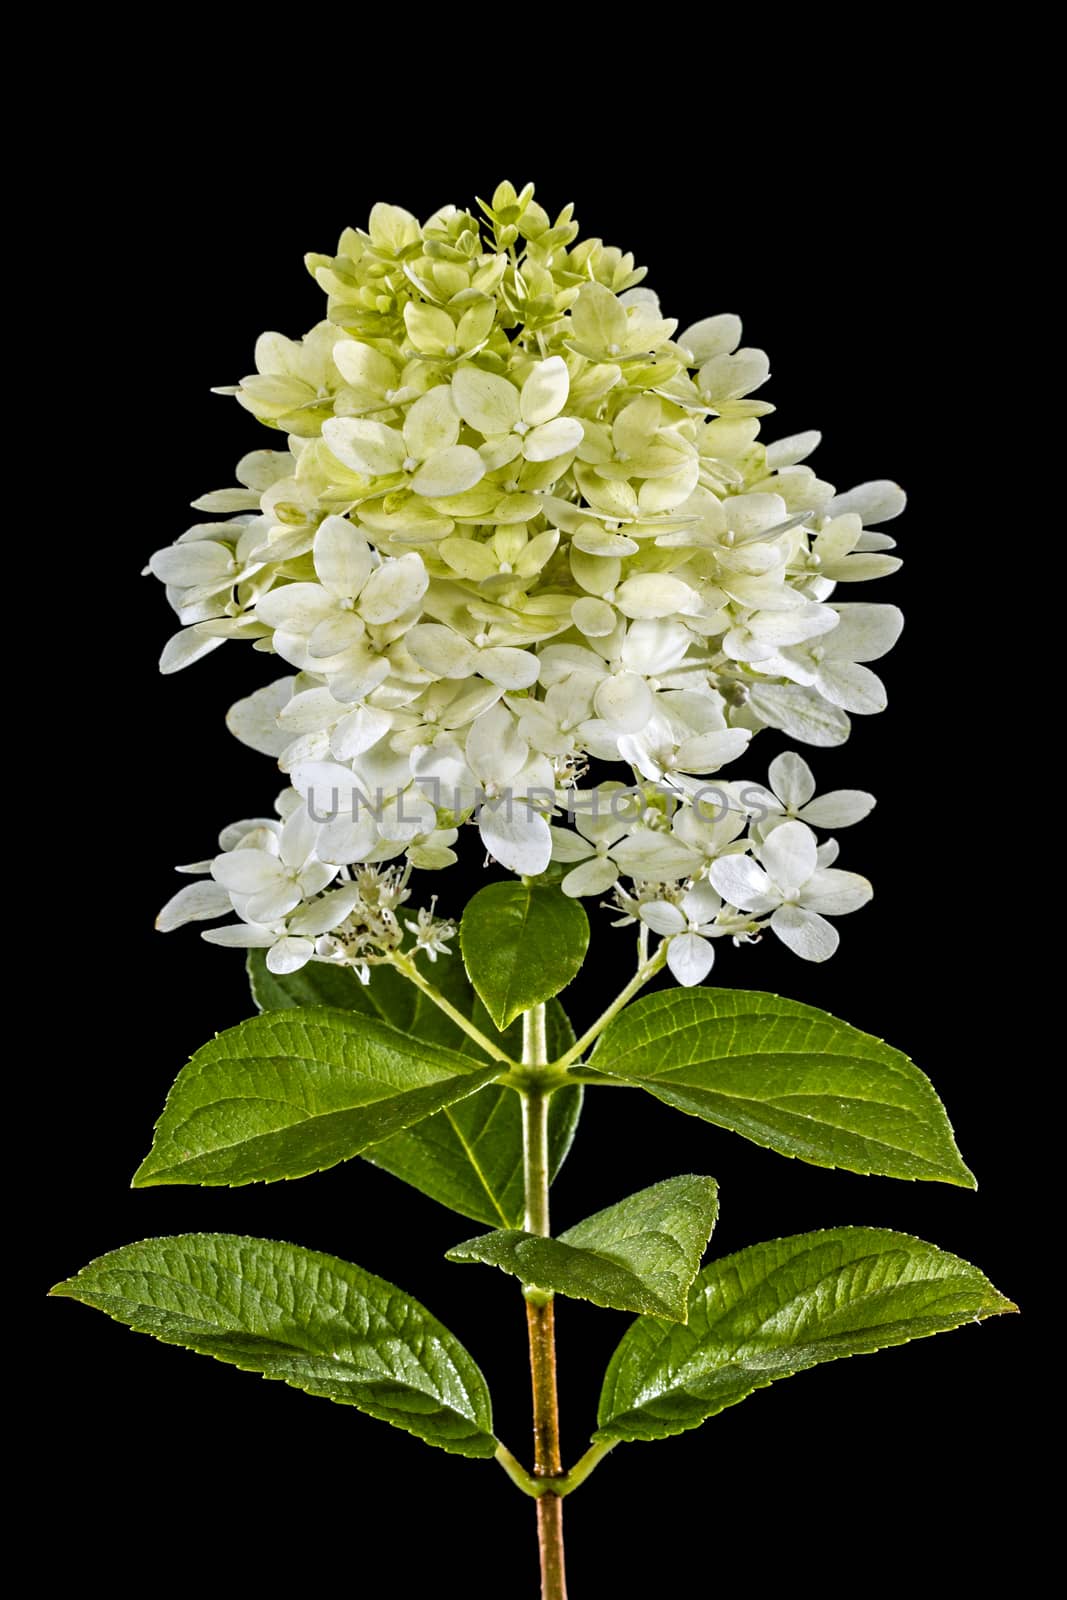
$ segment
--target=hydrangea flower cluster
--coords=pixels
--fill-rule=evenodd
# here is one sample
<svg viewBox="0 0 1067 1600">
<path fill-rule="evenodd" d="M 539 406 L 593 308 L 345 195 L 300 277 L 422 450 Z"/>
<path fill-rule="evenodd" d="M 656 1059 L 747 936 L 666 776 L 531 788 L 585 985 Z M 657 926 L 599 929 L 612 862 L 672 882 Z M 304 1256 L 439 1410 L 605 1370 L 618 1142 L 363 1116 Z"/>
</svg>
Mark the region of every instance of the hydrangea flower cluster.
<svg viewBox="0 0 1067 1600">
<path fill-rule="evenodd" d="M 853 792 L 812 799 L 815 784 L 799 755 L 779 756 L 766 787 L 718 776 L 765 726 L 817 747 L 847 739 L 850 715 L 882 710 L 885 690 L 869 665 L 893 646 L 903 622 L 895 606 L 838 600 L 838 585 L 878 579 L 899 567 L 890 537 L 871 528 L 903 510 L 903 492 L 882 481 L 839 494 L 806 464 L 819 434 L 760 442 L 768 357 L 742 345 L 739 319 L 722 313 L 678 331 L 629 255 L 579 234 L 569 206 L 553 222 L 532 194 L 502 183 L 477 216 L 446 206 L 423 223 L 395 205 L 375 205 L 366 229 L 344 231 L 336 255 L 307 258 L 328 299 L 327 317 L 298 342 L 270 332 L 256 342 L 256 372 L 224 391 L 285 440 L 238 463 L 238 483 L 193 502 L 208 517 L 150 559 L 183 626 L 164 648 L 162 670 L 175 671 L 236 637 L 294 669 L 231 708 L 228 725 L 240 740 L 276 758 L 289 781 L 275 817 L 226 829 L 207 881 L 184 888 L 163 911 L 161 926 L 235 913 L 238 921 L 204 935 L 218 943 L 268 946 L 272 970 L 290 971 L 312 958 L 365 965 L 398 949 L 411 869 L 452 865 L 460 826 L 474 824 L 493 859 L 521 876 L 557 875 L 569 896 L 612 895 L 622 918 L 669 941 L 669 965 L 683 984 L 707 975 L 715 936 L 751 939 L 767 926 L 804 958 L 825 960 L 838 941 L 826 917 L 855 909 L 871 895 L 867 881 L 830 866 L 837 849 L 812 831 L 856 822 L 874 801 Z M 448 929 L 423 912 L 409 930 L 432 957 Z M 579 787 L 592 762 L 623 764 L 631 781 Z"/>
</svg>

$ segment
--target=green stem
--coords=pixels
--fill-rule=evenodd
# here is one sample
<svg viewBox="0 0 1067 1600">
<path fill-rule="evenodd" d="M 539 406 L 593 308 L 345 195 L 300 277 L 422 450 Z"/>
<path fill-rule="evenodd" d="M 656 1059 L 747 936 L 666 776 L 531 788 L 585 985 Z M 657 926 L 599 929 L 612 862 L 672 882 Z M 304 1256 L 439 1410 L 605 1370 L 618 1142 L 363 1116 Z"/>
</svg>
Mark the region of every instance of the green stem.
<svg viewBox="0 0 1067 1600">
<path fill-rule="evenodd" d="M 485 1035 L 432 985 L 419 971 L 413 959 L 395 951 L 390 958 L 393 965 L 464 1032 L 473 1040 L 486 1055 L 509 1066 L 515 1066 L 514 1061 Z"/>
<path fill-rule="evenodd" d="M 547 1065 L 546 1008 L 545 1004 L 539 1004 L 523 1014 L 523 1037 L 522 1058 L 524 1066 L 538 1068 Z"/>
<path fill-rule="evenodd" d="M 547 1491 L 547 1487 L 533 1477 L 504 1444 L 498 1443 L 495 1458 L 516 1486 L 526 1494 L 536 1499 Z"/>
<path fill-rule="evenodd" d="M 617 1441 L 593 1443 L 579 1460 L 560 1480 L 554 1491 L 558 1495 L 563 1496 L 580 1486 L 589 1476 L 604 1457 L 614 1448 Z"/>
<path fill-rule="evenodd" d="M 531 1475 L 504 1444 L 498 1444 L 495 1458 L 516 1486 L 525 1494 L 536 1499 L 548 1494 L 563 1498 L 581 1485 L 591 1474 L 599 1463 L 615 1446 L 616 1441 L 593 1443 L 571 1470 L 551 1480 L 540 1479 Z"/>
<path fill-rule="evenodd" d="M 611 1004 L 570 1049 L 553 1064 L 557 1068 L 565 1068 L 578 1059 L 641 988 L 662 969 L 666 962 L 667 946 L 665 940 L 659 946 L 651 958 L 640 967 L 632 979 Z"/>
<path fill-rule="evenodd" d="M 523 1065 L 531 1077 L 521 1096 L 523 1125 L 523 1160 L 526 1231 L 547 1237 L 550 1231 L 549 1197 L 550 1171 L 548 1113 L 552 1089 L 537 1083 L 536 1069 L 546 1063 L 544 1005 L 524 1015 Z M 530 1286 L 525 1287 L 533 1404 L 535 1479 L 557 1479 L 562 1475 L 556 1371 L 554 1304 L 552 1296 Z M 561 1496 L 548 1490 L 537 1497 L 537 1514 L 543 1600 L 566 1600 L 566 1587 Z"/>
</svg>

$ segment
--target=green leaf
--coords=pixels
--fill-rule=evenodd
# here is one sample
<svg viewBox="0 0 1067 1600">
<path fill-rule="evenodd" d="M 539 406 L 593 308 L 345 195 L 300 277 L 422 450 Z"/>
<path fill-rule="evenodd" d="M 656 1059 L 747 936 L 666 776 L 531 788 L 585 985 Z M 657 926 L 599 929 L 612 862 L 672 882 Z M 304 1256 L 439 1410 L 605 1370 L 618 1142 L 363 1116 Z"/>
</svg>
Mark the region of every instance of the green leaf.
<svg viewBox="0 0 1067 1600">
<path fill-rule="evenodd" d="M 262 1012 L 323 1005 L 353 1011 L 378 1019 L 419 1038 L 470 1054 L 471 1045 L 467 1035 L 395 968 L 383 964 L 370 968 L 370 981 L 364 986 L 350 969 L 315 961 L 294 973 L 278 975 L 268 971 L 263 950 L 250 950 L 247 965 L 253 1000 Z M 459 954 L 442 956 L 425 972 L 429 979 L 449 1001 L 469 1016 L 474 998 Z"/>
<path fill-rule="evenodd" d="M 492 1084 L 367 1151 L 364 1158 L 454 1210 L 477 1221 L 507 1228 L 521 1225 L 524 1209 L 521 1108 L 519 1096 L 511 1089 Z M 563 1087 L 551 1096 L 549 1107 L 550 1179 L 554 1179 L 571 1147 L 582 1106 L 581 1085 Z M 575 1039 L 560 1003 L 550 1000 L 546 1009 L 546 1031 L 550 1055 L 561 1055 Z M 521 1051 L 521 1024 L 516 1023 L 507 1034 L 497 1035 L 504 1049 Z M 491 1035 L 496 1030 L 474 995 L 474 1021 Z M 473 1053 L 477 1047 L 468 1038 L 467 1045 Z"/>
<path fill-rule="evenodd" d="M 156 1128 L 152 1148 L 133 1179 L 136 1188 L 164 1183 L 239 1184 L 303 1176 L 341 1162 L 482 1087 L 501 1072 L 499 1063 L 484 1064 L 439 1046 L 422 1043 L 371 1017 L 325 1008 L 265 1013 L 221 1034 L 197 1051 L 175 1082 Z"/>
<path fill-rule="evenodd" d="M 283 1243 L 226 1234 L 188 1234 L 131 1244 L 101 1257 L 50 1292 L 96 1307 L 133 1329 L 363 1411 L 456 1454 L 489 1457 L 495 1452 L 490 1399 L 483 1375 L 461 1343 L 416 1301 L 389 1283 L 339 1259 Z"/>
<path fill-rule="evenodd" d="M 515 1091 L 492 1084 L 367 1150 L 365 1159 L 463 1215 L 491 1226 L 520 1226 L 523 1216 L 521 1105 Z M 294 974 L 278 976 L 268 972 L 262 951 L 251 951 L 247 966 L 254 1000 L 265 1011 L 325 1003 L 345 1004 L 364 1015 L 375 1016 L 415 1036 L 481 1058 L 476 1044 L 410 982 L 390 966 L 372 966 L 369 984 L 363 986 L 349 971 L 314 962 Z M 426 974 L 443 995 L 506 1051 L 518 1059 L 522 1046 L 521 1021 L 500 1035 L 471 986 L 459 955 L 439 957 Z M 555 1092 L 550 1101 L 549 1130 L 552 1179 L 558 1173 L 573 1141 L 582 1105 L 582 1087 L 577 1084 Z M 546 1031 L 549 1054 L 559 1056 L 574 1042 L 574 1033 L 560 1003 L 553 1000 L 546 1007 Z"/>
<path fill-rule="evenodd" d="M 591 1059 L 597 1071 L 645 1088 L 669 1105 L 738 1133 L 760 1145 L 819 1166 L 912 1179 L 931 1179 L 973 1188 L 976 1182 L 960 1157 L 943 1107 L 927 1078 L 901 1052 L 818 1009 L 764 992 L 696 988 L 666 991 L 642 998 L 624 1010 L 603 1034 Z"/>
<path fill-rule="evenodd" d="M 714 1263 L 701 1273 L 689 1293 L 689 1322 L 684 1328 L 644 1316 L 630 1327 L 609 1363 L 600 1402 L 597 1441 L 658 1439 L 685 1431 L 781 1378 L 837 1358 L 875 1351 L 1015 1309 L 974 1266 L 915 1238 L 883 1229 L 840 1228 L 763 1243 Z"/>
<path fill-rule="evenodd" d="M 589 1217 L 554 1239 L 517 1231 L 500 1231 L 460 1244 L 446 1254 L 449 1261 L 484 1262 L 520 1277 L 524 1282 L 613 1309 L 642 1311 L 684 1322 L 688 1313 L 687 1291 L 696 1274 L 718 1214 L 717 1184 L 710 1177 L 682 1176 L 657 1184 Z"/>
<path fill-rule="evenodd" d="M 564 895 L 559 888 L 513 881 L 490 884 L 478 892 L 467 905 L 460 926 L 460 941 L 463 959 L 472 982 L 498 1029 L 504 1029 L 521 1013 L 557 994 L 571 982 L 581 967 L 589 942 L 588 919 L 579 902 Z"/>
</svg>

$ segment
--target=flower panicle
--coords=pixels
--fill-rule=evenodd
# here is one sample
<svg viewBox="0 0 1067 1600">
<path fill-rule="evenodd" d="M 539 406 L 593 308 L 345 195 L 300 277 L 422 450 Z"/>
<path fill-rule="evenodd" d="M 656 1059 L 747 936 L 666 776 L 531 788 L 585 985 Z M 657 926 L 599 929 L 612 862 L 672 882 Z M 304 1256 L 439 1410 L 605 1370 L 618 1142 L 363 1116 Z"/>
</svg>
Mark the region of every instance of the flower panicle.
<svg viewBox="0 0 1067 1600">
<path fill-rule="evenodd" d="M 820 439 L 811 431 L 763 442 L 769 357 L 744 343 L 737 315 L 718 312 L 679 330 L 630 254 L 581 235 L 571 206 L 551 217 L 527 186 L 502 183 L 471 211 L 445 205 L 423 223 L 398 205 L 376 204 L 365 227 L 345 229 L 334 254 L 306 258 L 326 301 L 324 317 L 300 340 L 265 332 L 255 344 L 255 371 L 225 389 L 275 437 L 237 463 L 236 483 L 193 502 L 202 519 L 149 561 L 181 623 L 160 662 L 168 673 L 241 638 L 285 664 L 285 673 L 231 708 L 228 725 L 239 740 L 277 759 L 289 782 L 276 818 L 227 829 L 202 881 L 182 889 L 161 913 L 160 926 L 236 914 L 205 938 L 266 948 L 272 971 L 292 971 L 310 960 L 345 962 L 365 974 L 409 940 L 432 961 L 447 950 L 452 926 L 426 911 L 402 917 L 412 871 L 453 866 L 460 827 L 475 826 L 489 855 L 509 872 L 559 880 L 569 896 L 611 896 L 614 911 L 667 941 L 669 966 L 681 983 L 698 983 L 711 967 L 716 937 L 750 942 L 767 927 L 800 956 L 822 961 L 837 947 L 831 918 L 864 904 L 871 886 L 831 865 L 837 845 L 816 835 L 861 820 L 874 799 L 856 790 L 816 798 L 810 768 L 795 751 L 777 757 L 765 786 L 723 776 L 765 727 L 822 748 L 845 741 L 852 717 L 882 710 L 885 690 L 871 665 L 893 646 L 903 622 L 896 606 L 839 598 L 839 586 L 885 578 L 900 565 L 881 526 L 903 510 L 903 491 L 883 480 L 840 493 L 807 464 Z M 606 762 L 628 779 L 579 786 Z"/>
</svg>

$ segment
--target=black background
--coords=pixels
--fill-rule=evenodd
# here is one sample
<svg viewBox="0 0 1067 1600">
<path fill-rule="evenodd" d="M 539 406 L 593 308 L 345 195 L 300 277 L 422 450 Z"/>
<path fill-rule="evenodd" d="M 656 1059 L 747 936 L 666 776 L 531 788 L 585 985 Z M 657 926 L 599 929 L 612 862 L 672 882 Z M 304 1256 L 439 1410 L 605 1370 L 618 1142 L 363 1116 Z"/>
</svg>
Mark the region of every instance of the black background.
<svg viewBox="0 0 1067 1600">
<path fill-rule="evenodd" d="M 444 1249 L 478 1229 L 360 1161 L 301 1182 L 234 1190 L 128 1189 L 171 1079 L 199 1043 L 251 1013 L 239 955 L 150 928 L 155 911 L 177 885 L 169 863 L 210 854 L 220 824 L 267 807 L 279 784 L 268 760 L 236 745 L 222 725 L 228 703 L 275 674 L 269 661 L 233 644 L 170 680 L 153 674 L 172 621 L 159 585 L 137 575 L 148 554 L 185 529 L 193 496 L 231 483 L 234 460 L 269 437 L 233 402 L 207 391 L 250 370 L 253 339 L 265 327 L 299 336 L 326 303 L 301 264 L 384 197 L 420 213 L 532 175 L 550 211 L 573 198 L 582 229 L 633 251 L 680 322 L 731 309 L 772 359 L 770 438 L 816 425 L 825 435 L 814 464 L 841 488 L 869 477 L 894 476 L 912 496 L 897 533 L 906 568 L 861 595 L 903 605 L 908 627 L 885 667 L 891 705 L 839 750 L 810 753 L 820 788 L 864 786 L 880 798 L 872 818 L 842 835 L 842 864 L 875 880 L 874 904 L 841 922 L 841 953 L 821 968 L 800 962 L 774 942 L 719 954 L 715 981 L 777 991 L 828 1008 L 913 1054 L 942 1092 L 980 1192 L 816 1170 L 758 1149 L 635 1094 L 593 1094 L 552 1202 L 559 1226 L 677 1171 L 711 1171 L 722 1185 L 716 1254 L 771 1236 L 844 1223 L 884 1225 L 919 1234 L 980 1264 L 1004 1292 L 1026 1299 L 1018 1242 L 1028 1215 L 1012 1085 L 1023 1077 L 1005 983 L 1005 916 L 989 852 L 1007 822 L 984 818 L 990 747 L 1000 759 L 993 661 L 983 645 L 991 604 L 971 475 L 996 470 L 995 441 L 978 428 L 988 304 L 1002 289 L 973 111 L 934 113 L 934 85 L 918 73 L 849 107 L 827 92 L 820 119 L 785 119 L 767 151 L 743 128 L 721 135 L 708 112 L 628 114 L 611 142 L 590 125 L 512 136 L 498 117 L 429 124 L 408 155 L 399 139 L 400 104 L 386 136 L 365 134 L 357 107 L 316 126 L 315 96 L 272 99 L 264 84 L 205 128 L 196 94 L 172 105 L 126 90 L 56 188 L 56 206 L 81 228 L 79 297 L 96 330 L 78 367 L 79 502 L 94 526 L 88 692 L 72 732 L 90 782 L 76 877 L 85 908 L 59 1026 L 69 1032 L 56 1099 L 49 1281 L 133 1238 L 202 1228 L 263 1234 L 347 1256 L 413 1291 L 463 1339 L 488 1374 L 502 1438 L 528 1456 L 523 1310 L 513 1279 L 443 1262 Z M 741 1563 L 767 1588 L 818 1572 L 855 1589 L 895 1569 L 911 1581 L 920 1542 L 926 1579 L 976 1580 L 1024 1540 L 1015 1390 L 1028 1324 L 1005 1318 L 785 1382 L 673 1442 L 622 1447 L 566 1507 L 575 1594 L 717 1587 L 723 1562 Z M 534 1595 L 532 1510 L 493 1463 L 458 1461 L 365 1417 L 133 1335 L 74 1303 L 47 1306 L 58 1403 L 48 1438 L 48 1494 L 85 1558 L 107 1547 L 118 1525 L 136 1526 L 185 1564 L 207 1518 L 219 1582 L 361 1584 L 360 1549 L 381 1530 L 402 1563 L 397 1592 Z M 566 1458 L 585 1448 L 602 1367 L 629 1319 L 564 1300 L 558 1314 Z M 631 959 L 631 939 L 593 908 L 595 964 L 567 1002 L 578 1025 L 591 1020 Z M 472 849 L 441 885 L 443 911 L 457 912 L 483 876 Z M 757 777 L 784 740 L 766 732 L 743 767 Z M 255 122 L 286 110 L 291 136 L 264 145 Z M 680 154 L 657 156 L 681 115 L 696 119 Z M 511 1575 L 502 1583 L 492 1555 L 508 1552 Z M 71 597 L 84 641 L 84 589 Z"/>
</svg>

